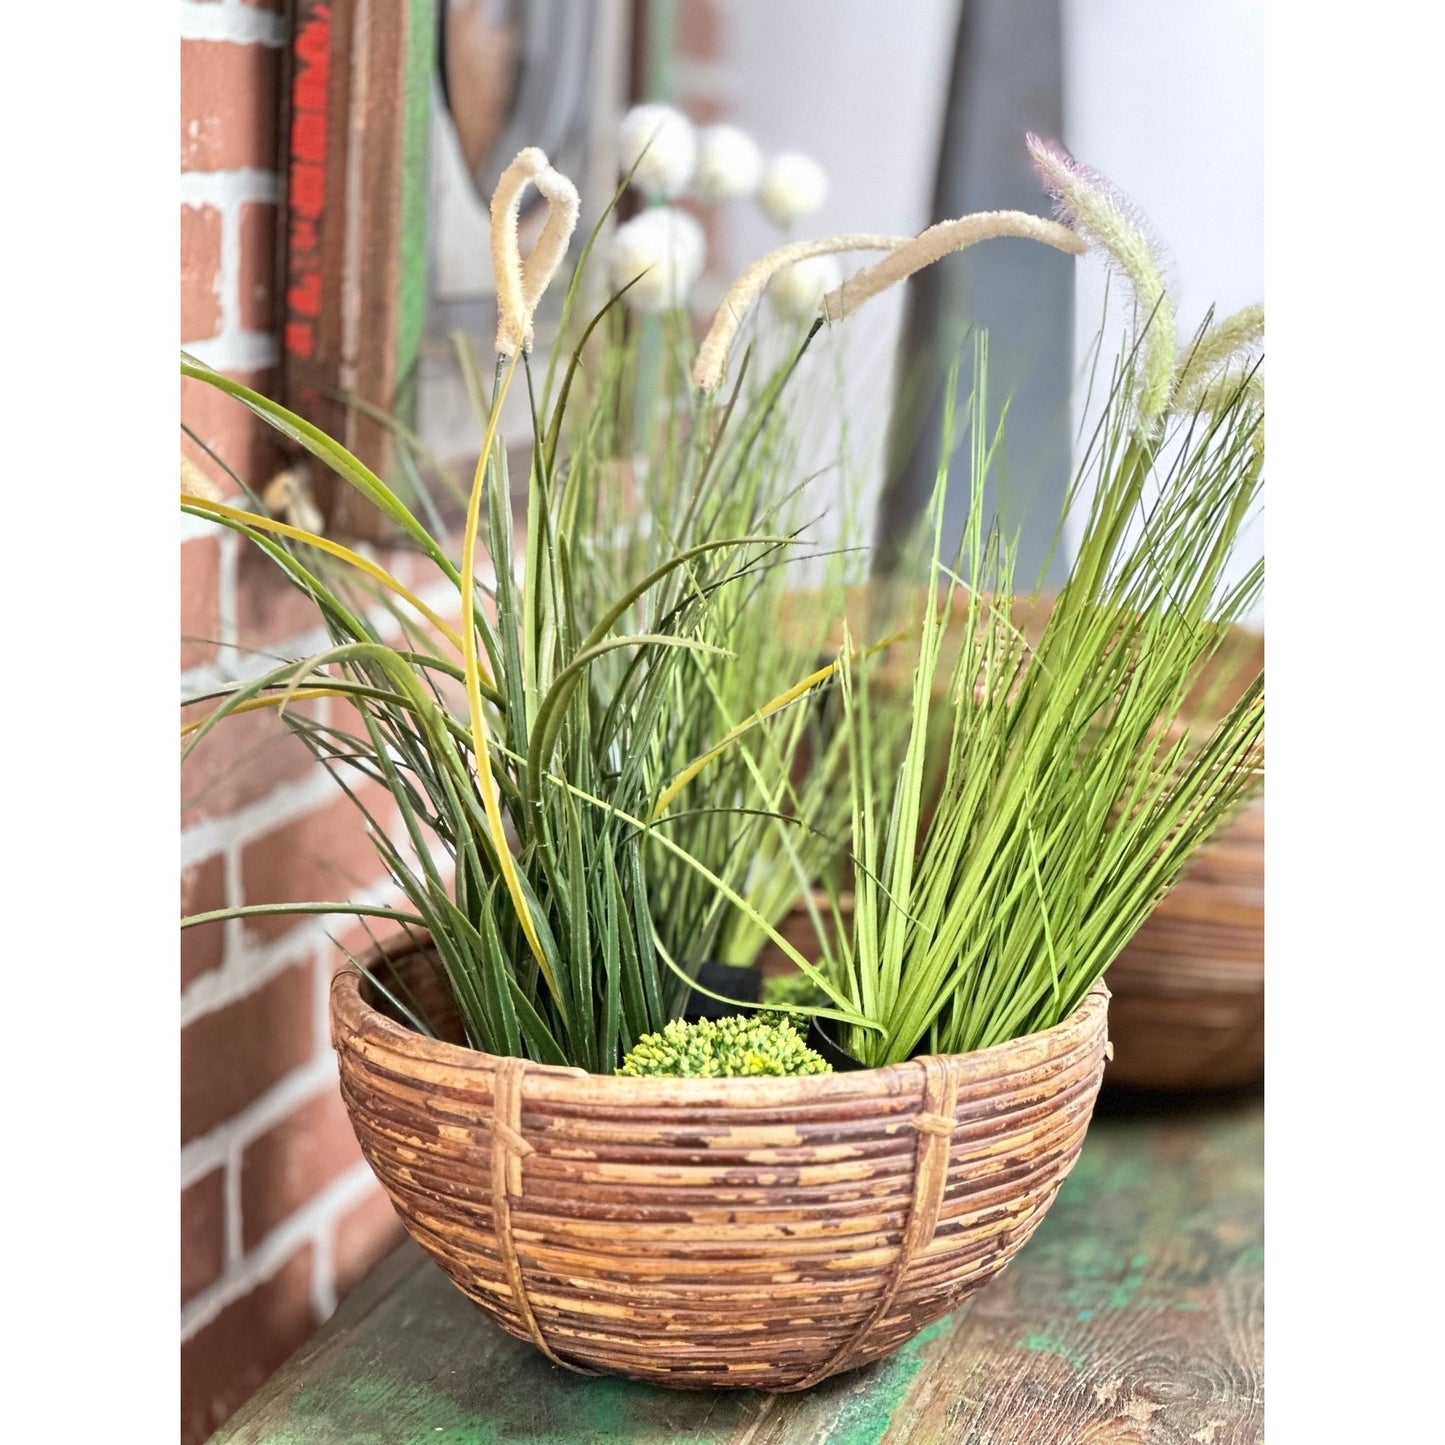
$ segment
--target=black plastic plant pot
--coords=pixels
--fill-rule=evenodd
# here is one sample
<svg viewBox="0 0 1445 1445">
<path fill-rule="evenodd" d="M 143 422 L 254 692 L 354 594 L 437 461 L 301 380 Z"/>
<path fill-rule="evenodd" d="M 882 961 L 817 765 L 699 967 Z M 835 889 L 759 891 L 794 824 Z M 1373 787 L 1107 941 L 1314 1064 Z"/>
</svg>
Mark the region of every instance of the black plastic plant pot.
<svg viewBox="0 0 1445 1445">
<path fill-rule="evenodd" d="M 754 966 L 739 966 L 710 961 L 702 963 L 696 978 L 698 984 L 714 993 L 738 1000 L 739 1004 L 726 1003 L 694 990 L 689 994 L 683 1017 L 689 1024 L 704 1019 L 717 1020 L 739 1014 L 753 1012 L 756 1008 L 742 1007 L 738 1004 L 756 1006 L 760 1000 L 763 978 L 761 970 Z"/>
<path fill-rule="evenodd" d="M 832 1020 L 815 1017 L 810 1018 L 807 1036 L 807 1044 L 827 1061 L 836 1072 L 856 1071 L 869 1067 L 841 1047 L 836 1038 L 837 1024 Z"/>
</svg>

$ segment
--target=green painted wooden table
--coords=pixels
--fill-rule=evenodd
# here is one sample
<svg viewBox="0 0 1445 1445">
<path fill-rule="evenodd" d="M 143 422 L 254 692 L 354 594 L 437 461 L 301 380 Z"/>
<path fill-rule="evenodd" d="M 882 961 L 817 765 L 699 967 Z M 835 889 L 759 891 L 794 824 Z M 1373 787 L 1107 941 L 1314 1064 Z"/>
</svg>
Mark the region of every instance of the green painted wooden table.
<svg viewBox="0 0 1445 1445">
<path fill-rule="evenodd" d="M 1263 1439 L 1263 1108 L 1258 1094 L 1208 1102 L 1111 1098 L 1105 1093 L 1074 1171 L 1036 1235 L 1014 1262 L 965 1308 L 930 1327 L 894 1356 L 797 1396 L 734 1392 L 687 1393 L 563 1372 L 485 1319 L 410 1243 L 389 1256 L 328 1323 L 213 1439 L 235 1445 L 588 1445 L 593 1441 L 704 1442 L 708 1445 L 877 1445 L 902 1441 L 967 1445 L 1255 1445 Z"/>
</svg>

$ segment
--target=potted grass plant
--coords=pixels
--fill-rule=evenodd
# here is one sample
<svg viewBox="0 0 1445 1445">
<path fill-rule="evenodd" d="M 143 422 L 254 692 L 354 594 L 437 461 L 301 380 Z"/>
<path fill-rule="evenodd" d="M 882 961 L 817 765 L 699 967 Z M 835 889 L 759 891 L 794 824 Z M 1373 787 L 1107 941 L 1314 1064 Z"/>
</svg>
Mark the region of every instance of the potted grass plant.
<svg viewBox="0 0 1445 1445">
<path fill-rule="evenodd" d="M 845 237 L 784 247 L 744 273 L 679 388 L 658 496 L 683 505 L 651 518 L 657 535 L 621 547 L 601 490 L 619 457 L 586 369 L 606 376 L 617 294 L 539 378 L 530 367 L 530 319 L 576 224 L 576 193 L 538 151 L 525 151 L 502 177 L 492 210 L 500 318 L 484 440 L 458 540 L 431 531 L 391 487 L 299 416 L 185 358 L 182 371 L 232 394 L 376 504 L 457 594 L 445 608 L 342 544 L 250 508 L 183 493 L 182 508 L 238 530 L 315 602 L 332 645 L 216 695 L 192 742 L 243 711 L 276 707 L 366 809 L 355 776 L 383 785 L 400 823 L 370 828 L 404 903 L 353 910 L 325 899 L 275 910 L 355 911 L 387 920 L 396 936 L 336 976 L 331 1005 L 342 1092 L 362 1147 L 411 1233 L 476 1304 L 560 1365 L 671 1384 L 797 1390 L 890 1351 L 991 1279 L 1035 1230 L 1080 1149 L 1106 1058 L 1106 964 L 1252 779 L 1257 688 L 1200 744 L 1171 741 L 1171 708 L 1220 628 L 1219 576 L 1258 484 L 1258 410 L 1248 385 L 1188 406 L 1159 392 L 1148 321 L 1115 380 L 1111 413 L 1083 472 L 1094 482 L 1085 545 L 1043 643 L 1026 649 L 1010 619 L 1010 549 L 975 524 L 959 559 L 942 556 L 935 502 L 928 594 L 964 589 L 966 625 L 949 699 L 949 783 L 920 845 L 917 824 L 944 603 L 926 607 L 914 632 L 881 615 L 826 662 L 797 673 L 737 653 L 802 536 L 777 485 L 786 399 L 817 329 L 961 245 L 1008 236 L 1084 252 L 1075 227 L 1006 212 L 963 218 L 911 238 Z M 783 952 L 821 995 L 791 1014 L 824 1023 L 859 1068 L 827 1070 L 779 1017 L 679 1028 L 698 965 L 736 917 Z M 768 279 L 800 259 L 871 248 L 886 254 L 822 300 L 818 321 L 766 375 L 723 386 L 739 321 Z M 829 871 L 819 838 L 850 863 L 856 904 L 821 963 L 808 958 L 775 926 L 789 899 L 769 889 L 784 864 L 795 896 Z M 497 417 L 519 376 L 533 401 L 526 517 L 513 518 Z M 822 769 L 798 767 L 802 717 L 826 690 L 835 706 Z M 894 647 L 917 648 L 916 680 L 900 715 L 872 683 Z M 532 256 L 517 254 L 516 201 L 529 183 L 546 195 L 552 213 Z M 984 485 L 994 432 L 981 385 L 968 414 L 970 486 Z M 1209 442 L 1160 479 L 1171 422 L 1204 417 Z M 345 699 L 352 730 L 310 722 L 292 704 L 319 695 Z M 359 600 L 374 592 L 394 604 L 395 634 L 383 633 Z M 1164 498 L 1140 539 L 1127 528 L 1147 487 Z M 598 230 L 592 232 L 563 307 L 570 314 Z"/>
<path fill-rule="evenodd" d="M 1262 307 L 1249 306 L 1176 348 L 1172 305 L 1155 252 L 1105 181 L 1032 137 L 1033 158 L 1065 218 L 1108 256 L 1148 318 L 1134 353 L 1123 359 L 1084 455 L 1068 506 L 1084 520 L 1078 558 L 1057 598 L 1018 592 L 1008 545 L 985 532 L 981 479 L 1002 435 L 978 442 L 968 529 L 958 558 L 932 557 L 907 695 L 916 724 L 896 767 L 854 773 L 854 891 L 828 901 L 852 926 L 817 934 L 822 969 L 846 988 L 829 999 L 866 998 L 869 1013 L 895 1008 L 904 1042 L 880 1056 L 876 1037 L 853 1035 L 862 1058 L 975 1047 L 1018 1027 L 998 1011 L 1048 997 L 1028 1026 L 1045 1026 L 1117 959 L 1113 1033 L 1123 1082 L 1181 1089 L 1250 1081 L 1262 1067 L 1263 1018 L 1261 889 L 1263 652 L 1247 623 L 1258 601 L 1263 563 L 1233 568 L 1237 541 L 1258 500 L 1263 450 Z M 849 730 L 861 740 L 898 689 L 897 670 L 852 690 Z M 781 1003 L 823 997 L 812 982 L 775 993 Z M 970 419 L 975 440 L 986 433 L 982 414 Z M 989 988 L 1005 978 L 1009 1001 Z"/>
<path fill-rule="evenodd" d="M 1196 853 L 1109 966 L 1111 1064 L 1105 1081 L 1109 1088 L 1177 1092 L 1239 1088 L 1258 1082 L 1264 1071 L 1264 803 L 1262 786 Z M 1238 623 L 1229 629 L 1185 703 L 1183 726 L 1202 738 L 1262 670 L 1263 636 L 1254 626 Z M 820 888 L 796 900 L 780 927 L 812 961 L 821 962 L 841 920 L 846 924 L 853 910 L 852 870 L 845 870 L 843 887 Z M 928 713 L 935 731 L 951 717 L 949 690 L 968 594 L 957 588 L 941 627 L 944 639 Z M 820 992 L 776 947 L 768 947 L 760 995 L 774 1007 L 819 1001 Z M 947 765 L 948 735 L 932 739 L 923 783 L 919 827 L 922 834 L 939 806 Z M 885 697 L 869 696 L 875 711 L 896 715 L 900 698 L 887 696 L 886 689 L 899 688 L 908 697 L 912 672 L 895 667 L 873 686 L 885 688 Z M 1045 596 L 1023 607 L 1013 598 L 1012 617 L 1024 636 L 1034 636 L 1053 601 Z"/>
<path fill-rule="evenodd" d="M 660 949 L 689 969 L 700 956 L 728 966 L 708 976 L 727 993 L 754 986 L 735 967 L 752 963 L 768 936 L 751 915 L 770 925 L 786 914 L 809 875 L 825 867 L 847 815 L 840 750 L 805 695 L 826 685 L 836 623 L 865 573 L 857 517 L 830 518 L 830 543 L 813 542 L 817 487 L 802 483 L 796 411 L 779 404 L 785 371 L 766 377 L 735 442 L 701 467 L 693 465 L 695 396 L 690 372 L 697 343 L 680 311 L 663 318 L 660 356 L 640 387 L 642 329 L 628 324 L 629 289 L 599 328 L 603 343 L 575 384 L 562 432 L 568 451 L 566 532 L 587 539 L 586 562 L 573 572 L 579 607 L 594 614 L 677 551 L 708 538 L 768 530 L 786 537 L 764 563 L 714 596 L 711 621 L 730 655 L 694 652 L 676 674 L 667 728 L 658 738 L 657 776 L 680 779 L 687 806 L 670 811 L 667 826 L 673 848 L 646 843 L 648 883 Z M 594 665 L 595 686 L 610 695 L 625 677 L 631 659 L 617 652 Z M 749 797 L 748 808 L 712 806 L 713 800 Z M 729 890 L 747 899 L 747 911 L 731 905 Z M 750 722 L 761 703 L 768 712 L 760 724 Z M 784 821 L 807 815 L 806 830 Z"/>
</svg>

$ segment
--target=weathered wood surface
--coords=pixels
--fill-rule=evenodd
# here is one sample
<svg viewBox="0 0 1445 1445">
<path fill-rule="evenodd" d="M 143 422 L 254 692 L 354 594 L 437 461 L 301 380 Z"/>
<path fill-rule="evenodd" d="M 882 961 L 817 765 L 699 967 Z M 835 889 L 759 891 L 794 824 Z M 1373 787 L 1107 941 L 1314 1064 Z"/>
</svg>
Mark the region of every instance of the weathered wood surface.
<svg viewBox="0 0 1445 1445">
<path fill-rule="evenodd" d="M 966 1309 L 930 1327 L 891 1357 L 799 1395 L 672 1391 L 610 1378 L 587 1379 L 563 1372 L 485 1319 L 411 1243 L 389 1258 L 322 1331 L 214 1439 L 232 1445 L 465 1445 L 589 1445 L 592 1441 L 699 1442 L 710 1445 L 888 1445 L 903 1441 L 965 1445 L 1255 1445 L 1262 1440 L 1263 1109 L 1257 1094 L 1208 1103 L 1104 1096 L 1076 1167 L 1032 1242 Z"/>
</svg>

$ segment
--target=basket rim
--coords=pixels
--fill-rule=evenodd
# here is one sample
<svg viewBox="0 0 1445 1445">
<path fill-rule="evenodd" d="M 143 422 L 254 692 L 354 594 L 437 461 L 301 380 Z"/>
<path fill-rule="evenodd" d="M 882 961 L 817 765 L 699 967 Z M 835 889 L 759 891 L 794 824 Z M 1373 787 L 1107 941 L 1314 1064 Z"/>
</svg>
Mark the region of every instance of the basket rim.
<svg viewBox="0 0 1445 1445">
<path fill-rule="evenodd" d="M 923 1066 L 921 1055 L 900 1063 L 829 1074 L 777 1077 L 667 1078 L 595 1074 L 580 1068 L 525 1061 L 526 1092 L 534 1097 L 646 1108 L 678 1103 L 694 1106 L 780 1105 L 852 1097 L 896 1097 L 915 1093 Z M 474 1076 L 492 1073 L 510 1060 L 473 1048 L 430 1038 L 387 1017 L 362 998 L 360 971 L 347 965 L 335 974 L 329 987 L 333 1045 L 371 1055 L 407 1056 L 421 1066 Z M 1105 1036 L 1109 988 L 1101 976 L 1069 1016 L 1047 1029 L 967 1053 L 939 1055 L 964 1086 L 1029 1071 L 1085 1045 L 1093 1036 Z M 360 962 L 396 962 L 426 949 L 431 940 L 421 929 L 401 934 L 370 949 Z"/>
</svg>

